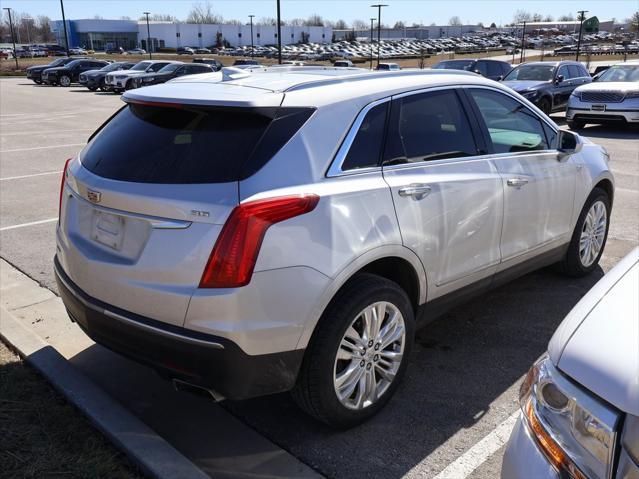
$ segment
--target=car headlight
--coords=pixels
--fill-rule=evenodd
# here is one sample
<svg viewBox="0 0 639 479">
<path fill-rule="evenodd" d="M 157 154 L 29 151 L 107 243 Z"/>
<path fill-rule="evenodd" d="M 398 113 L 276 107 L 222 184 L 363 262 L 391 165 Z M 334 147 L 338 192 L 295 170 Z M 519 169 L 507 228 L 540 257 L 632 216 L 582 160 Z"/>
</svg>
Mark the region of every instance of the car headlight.
<svg viewBox="0 0 639 479">
<path fill-rule="evenodd" d="M 528 99 L 537 96 L 538 92 L 538 90 L 525 90 L 519 93 L 521 94 L 521 95 Z"/>
<path fill-rule="evenodd" d="M 573 90 L 570 96 L 575 97 L 579 99 L 580 99 L 581 95 L 581 92 L 576 91 L 578 90 Z"/>
<path fill-rule="evenodd" d="M 155 79 L 151 77 L 149 78 L 144 78 L 142 81 L 146 83 L 152 82 Z"/>
<path fill-rule="evenodd" d="M 584 479 L 588 477 L 611 478 L 615 451 L 617 428 L 620 418 L 619 414 L 611 407 L 587 392 L 560 373 L 553 365 L 548 356 L 543 356 L 529 371 L 520 390 L 520 402 L 527 425 L 539 448 L 550 462 L 560 473 L 576 479 Z"/>
</svg>

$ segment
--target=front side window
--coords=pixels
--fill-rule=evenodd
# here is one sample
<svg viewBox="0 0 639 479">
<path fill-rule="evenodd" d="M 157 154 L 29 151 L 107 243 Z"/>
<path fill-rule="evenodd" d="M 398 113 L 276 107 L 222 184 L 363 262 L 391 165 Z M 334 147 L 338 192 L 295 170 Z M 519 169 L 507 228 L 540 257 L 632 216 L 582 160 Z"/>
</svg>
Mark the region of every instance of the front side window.
<svg viewBox="0 0 639 479">
<path fill-rule="evenodd" d="M 454 90 L 442 90 L 408 96 L 394 100 L 391 127 L 390 125 L 385 157 L 389 163 L 418 162 L 478 155 L 478 152 L 472 130 L 461 102 Z"/>
<path fill-rule="evenodd" d="M 564 80 L 571 78 L 570 73 L 567 66 L 564 65 L 560 67 L 557 72 L 557 77 L 562 76 Z"/>
<path fill-rule="evenodd" d="M 372 108 L 366 115 L 361 124 L 342 165 L 342 171 L 378 166 L 379 162 L 384 135 L 387 112 L 389 103 L 385 102 Z"/>
<path fill-rule="evenodd" d="M 494 153 L 509 153 L 539 150 L 545 150 L 549 148 L 541 120 L 528 108 L 514 99 L 502 93 L 490 90 L 476 89 L 471 89 L 470 93 L 475 102 L 484 121 L 492 144 Z"/>
</svg>

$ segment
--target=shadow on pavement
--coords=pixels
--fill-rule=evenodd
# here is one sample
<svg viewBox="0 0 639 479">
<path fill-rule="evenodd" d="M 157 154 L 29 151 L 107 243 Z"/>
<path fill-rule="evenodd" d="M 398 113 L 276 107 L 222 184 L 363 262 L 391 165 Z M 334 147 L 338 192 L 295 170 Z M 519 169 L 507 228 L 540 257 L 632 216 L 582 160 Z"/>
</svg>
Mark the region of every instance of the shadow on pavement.
<svg viewBox="0 0 639 479">
<path fill-rule="evenodd" d="M 72 358 L 71 362 L 175 447 L 209 473 L 217 475 L 231 472 L 259 477 L 270 475 L 293 477 L 304 475 L 291 469 L 289 456 L 244 425 L 249 426 L 314 469 L 329 477 L 371 477 L 400 478 L 409 473 L 431 477 L 482 438 L 517 409 L 518 383 L 536 358 L 545 352 L 552 334 L 568 312 L 604 274 L 600 267 L 588 277 L 577 279 L 563 277 L 547 269 L 532 273 L 457 308 L 419 331 L 405 380 L 394 398 L 380 414 L 367 423 L 347 431 L 335 431 L 315 421 L 300 411 L 287 393 L 239 402 L 224 402 L 219 405 L 208 399 L 174 391 L 169 384 L 147 368 L 131 362 L 97 345 L 91 347 Z M 478 425 L 478 421 L 489 412 L 492 416 Z M 442 454 L 430 455 L 444 444 Z M 428 464 L 419 464 L 428 457 Z"/>
<path fill-rule="evenodd" d="M 534 360 L 544 353 L 554 330 L 577 302 L 604 273 L 599 267 L 592 275 L 578 280 L 561 277 L 548 270 L 533 273 L 460 307 L 419 331 L 407 375 L 396 396 L 378 416 L 366 424 L 345 432 L 334 431 L 317 423 L 299 411 L 287 394 L 234 403 L 223 403 L 224 407 L 273 441 L 330 477 L 402 477 L 436 449 L 457 433 L 474 425 L 492 406 L 501 409 L 501 422 L 517 408 L 511 399 L 496 401 L 524 375 Z M 465 447 L 469 447 L 488 433 L 496 424 L 479 434 Z M 436 471 L 426 469 L 414 472 L 431 477 Z M 441 469 L 451 460 L 451 453 L 441 460 Z"/>
</svg>

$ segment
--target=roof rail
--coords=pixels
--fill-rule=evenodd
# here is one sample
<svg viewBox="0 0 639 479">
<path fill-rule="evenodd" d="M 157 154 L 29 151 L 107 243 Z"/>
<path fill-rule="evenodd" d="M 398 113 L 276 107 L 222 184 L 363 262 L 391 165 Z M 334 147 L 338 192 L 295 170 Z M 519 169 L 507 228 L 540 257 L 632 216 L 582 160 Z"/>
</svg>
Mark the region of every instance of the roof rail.
<svg viewBox="0 0 639 479">
<path fill-rule="evenodd" d="M 348 75 L 337 77 L 324 78 L 300 83 L 287 88 L 283 92 L 288 92 L 321 86 L 358 81 L 370 80 L 392 76 L 394 77 L 444 75 L 479 76 L 478 74 L 472 72 L 459 70 L 416 69 L 414 70 L 386 71 L 370 72 L 359 74 Z"/>
</svg>

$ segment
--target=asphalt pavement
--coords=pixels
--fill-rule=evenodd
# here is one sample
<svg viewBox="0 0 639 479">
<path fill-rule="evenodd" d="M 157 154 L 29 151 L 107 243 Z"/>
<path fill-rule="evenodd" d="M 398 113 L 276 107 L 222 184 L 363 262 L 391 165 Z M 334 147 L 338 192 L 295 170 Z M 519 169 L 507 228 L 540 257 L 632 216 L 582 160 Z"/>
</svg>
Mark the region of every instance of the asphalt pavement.
<svg viewBox="0 0 639 479">
<path fill-rule="evenodd" d="M 214 403 L 175 391 L 150 370 L 93 345 L 71 359 L 77 367 L 200 467 L 224 463 L 229 472 L 248 460 L 280 468 L 290 454 L 317 472 L 330 477 L 435 477 L 441 473 L 465 478 L 458 466 L 469 459 L 479 465 L 469 475 L 475 478 L 498 478 L 503 450 L 497 432 L 506 428 L 517 414 L 519 382 L 534 360 L 545 351 L 549 338 L 564 316 L 599 278 L 639 243 L 639 130 L 627 128 L 590 126 L 582 134 L 608 149 L 617 186 L 608 243 L 599 269 L 591 276 L 577 280 L 560 277 L 548 269 L 532 273 L 456 309 L 420 331 L 405 380 L 392 401 L 377 417 L 362 426 L 340 433 L 320 425 L 300 412 L 287 394 L 239 402 Z M 52 265 L 61 170 L 66 159 L 74 155 L 92 132 L 123 104 L 117 95 L 90 92 L 82 87 L 58 88 L 35 85 L 24 78 L 0 79 L 0 257 L 55 293 Z M 563 114 L 552 118 L 563 126 Z"/>
</svg>

